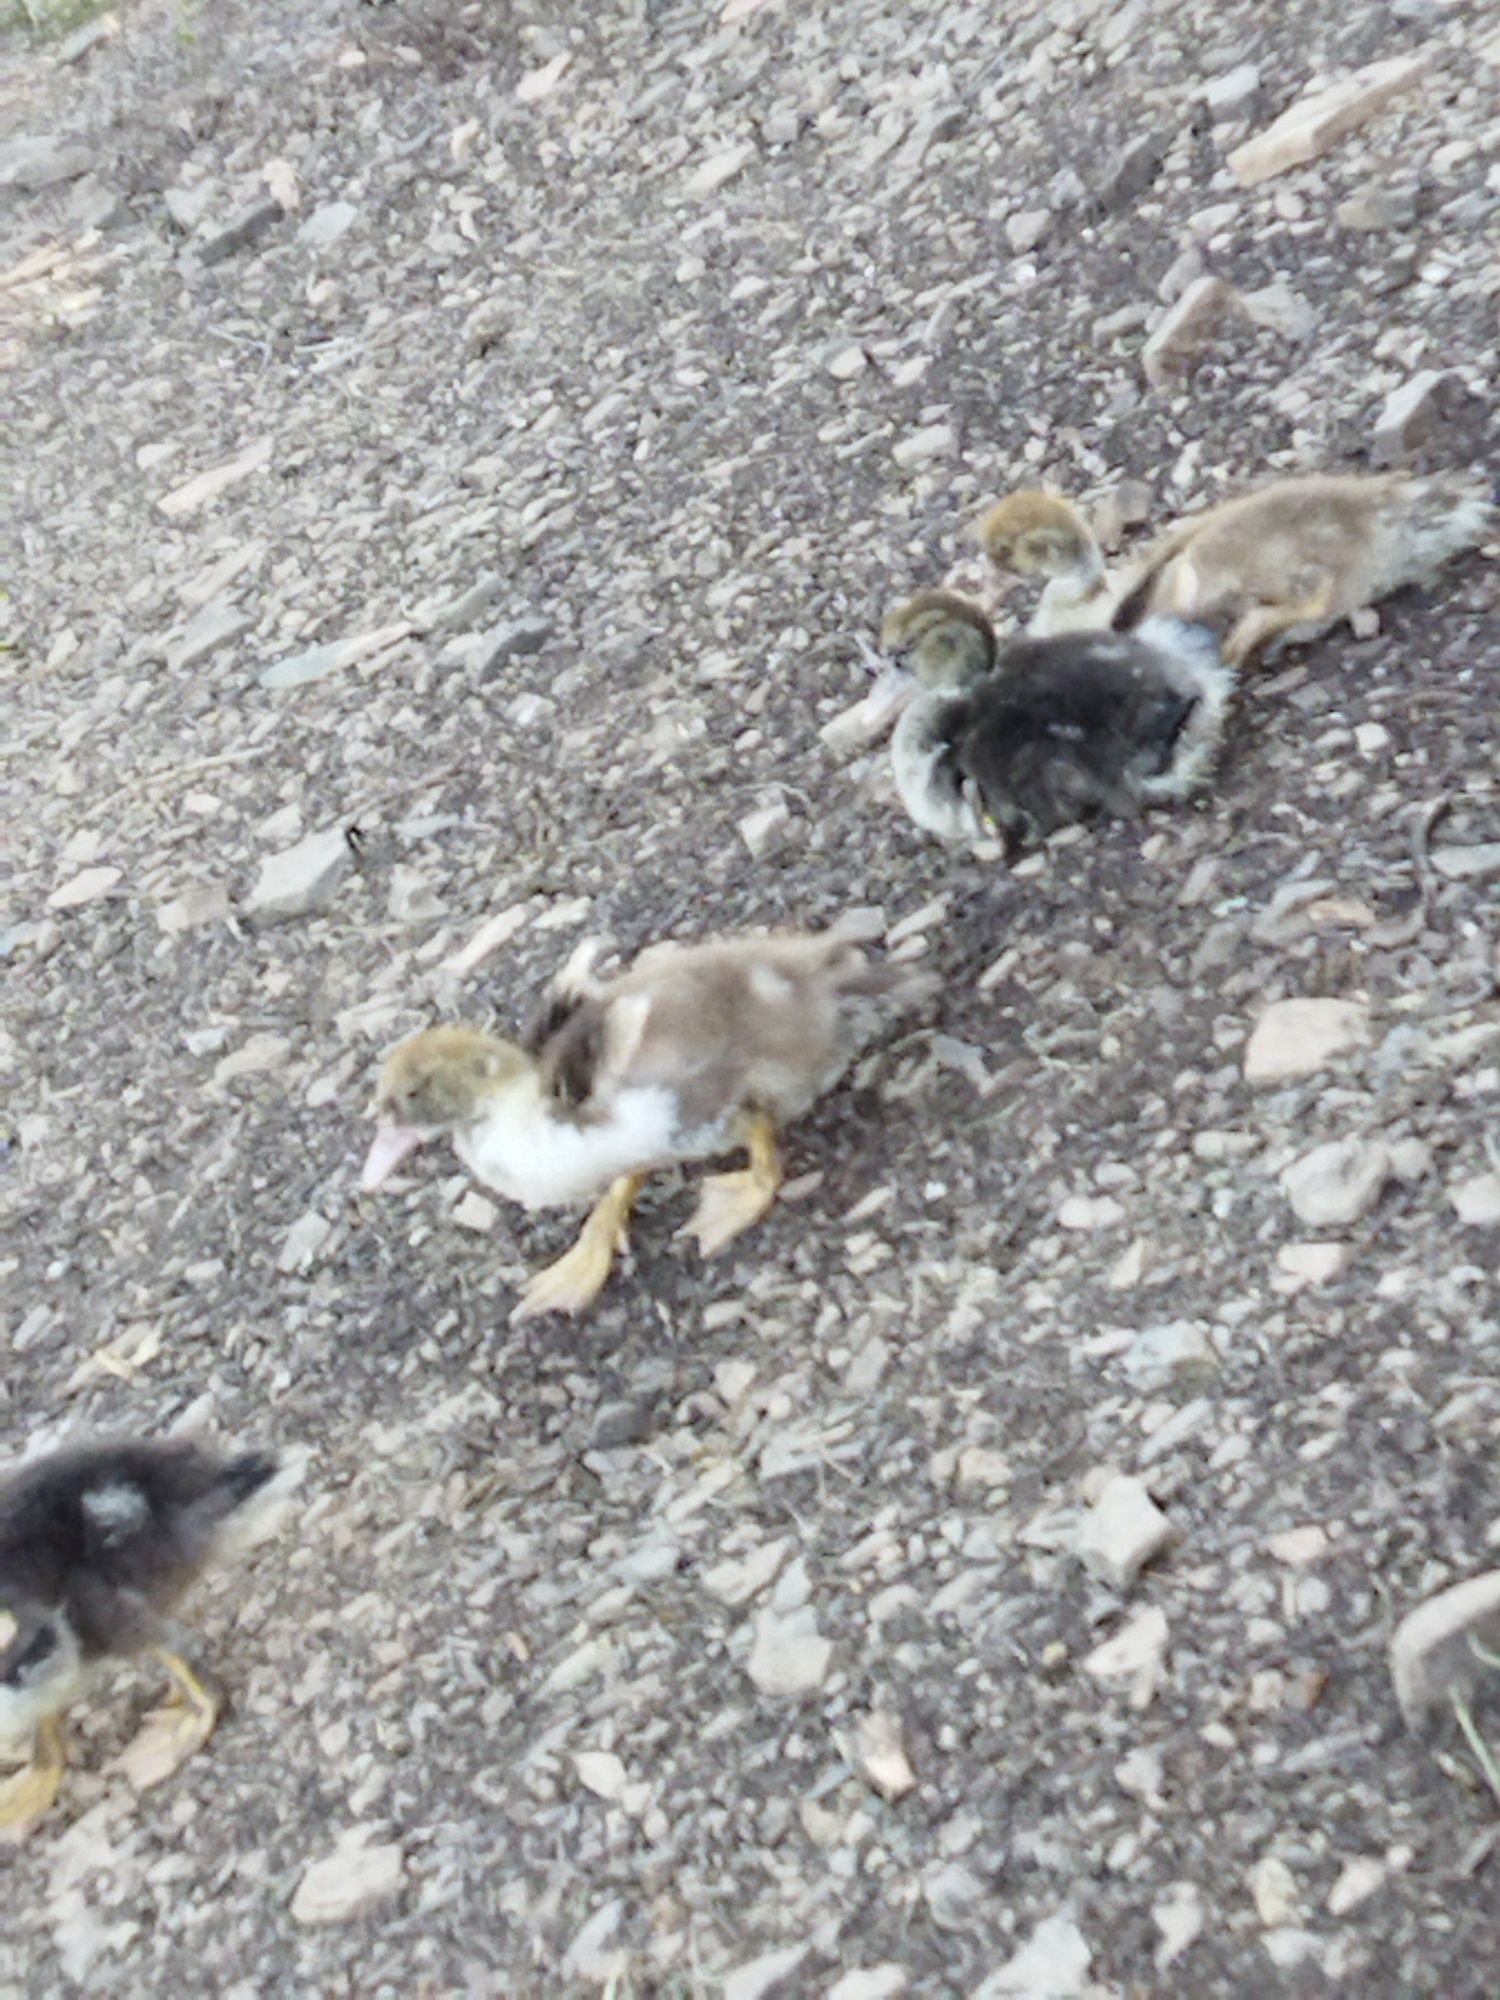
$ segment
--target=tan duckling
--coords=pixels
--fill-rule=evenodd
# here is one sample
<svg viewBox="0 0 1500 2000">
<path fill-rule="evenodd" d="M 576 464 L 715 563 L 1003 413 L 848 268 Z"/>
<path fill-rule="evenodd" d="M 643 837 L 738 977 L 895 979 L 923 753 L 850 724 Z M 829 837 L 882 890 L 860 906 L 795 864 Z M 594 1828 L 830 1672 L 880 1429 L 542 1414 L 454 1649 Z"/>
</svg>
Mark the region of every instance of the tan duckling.
<svg viewBox="0 0 1500 2000">
<path fill-rule="evenodd" d="M 1453 475 L 1424 478 L 1395 475 L 1315 475 L 1283 479 L 1176 523 L 1114 579 L 1107 578 L 1098 545 L 1080 511 L 1056 495 L 1019 493 L 989 510 L 978 525 L 982 545 L 996 562 L 1050 577 L 1031 627 L 1038 633 L 1103 622 L 1127 631 L 1154 614 L 1208 622 L 1224 632 L 1224 659 L 1237 668 L 1286 643 L 1318 637 L 1351 614 L 1410 584 L 1429 582 L 1448 560 L 1480 543 L 1500 525 L 1500 513 L 1475 482 Z"/>
<path fill-rule="evenodd" d="M 206 1567 L 263 1539 L 279 1525 L 304 1465 L 300 1456 L 258 1451 L 227 1458 L 185 1441 L 135 1441 L 94 1444 L 57 1451 L 19 1468 L 0 1489 L 0 1610 L 15 1628 L 7 1639 L 0 1633 L 0 1743 L 30 1741 L 30 1763 L 0 1788 L 0 1826 L 24 1826 L 52 1805 L 67 1764 L 64 1717 L 107 1663 L 142 1654 L 153 1655 L 172 1678 L 175 1693 L 168 1729 L 169 1770 L 208 1739 L 222 1704 L 212 1678 L 186 1658 L 186 1640 L 171 1616 L 178 1601 Z"/>
<path fill-rule="evenodd" d="M 922 689 L 900 715 L 891 746 L 896 787 L 915 823 L 947 840 L 973 840 L 997 826 L 1009 851 L 1101 810 L 1131 816 L 1145 806 L 1186 798 L 1206 781 L 1222 738 L 1235 680 L 1205 627 L 1155 617 L 1130 636 L 1102 632 L 1011 638 L 1001 647 L 979 608 L 945 590 L 926 590 L 891 612 L 881 629 L 884 647 L 906 661 Z"/>
<path fill-rule="evenodd" d="M 379 1124 L 360 1183 L 373 1190 L 420 1144 L 444 1134 L 479 1181 L 528 1209 L 596 1202 L 573 1248 L 529 1283 L 511 1316 L 513 1323 L 546 1311 L 578 1312 L 595 1299 L 609 1275 L 641 1184 L 652 1171 L 746 1147 L 748 1167 L 707 1179 L 687 1230 L 707 1255 L 722 1249 L 767 1212 L 783 1179 L 775 1135 L 827 1091 L 887 1020 L 931 991 L 931 979 L 906 969 L 872 964 L 854 944 L 833 932 L 654 946 L 615 979 L 559 994 L 529 1048 L 468 1027 L 441 1027 L 413 1035 L 390 1053 L 378 1080 Z"/>
</svg>

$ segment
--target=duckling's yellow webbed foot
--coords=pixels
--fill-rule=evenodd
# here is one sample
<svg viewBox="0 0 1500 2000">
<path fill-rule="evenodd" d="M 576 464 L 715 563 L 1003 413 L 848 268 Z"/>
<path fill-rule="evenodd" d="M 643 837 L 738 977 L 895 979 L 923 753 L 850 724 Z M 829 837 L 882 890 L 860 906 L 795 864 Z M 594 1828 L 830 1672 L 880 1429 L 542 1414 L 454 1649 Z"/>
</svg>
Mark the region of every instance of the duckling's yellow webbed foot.
<svg viewBox="0 0 1500 2000">
<path fill-rule="evenodd" d="M 30 1763 L 0 1787 L 0 1829 L 23 1829 L 51 1808 L 59 1792 L 66 1767 L 66 1741 L 61 1717 L 52 1717 L 43 1721 L 34 1734 Z"/>
<path fill-rule="evenodd" d="M 149 1789 L 171 1777 L 209 1739 L 222 1711 L 223 1699 L 208 1677 L 164 1646 L 149 1649 L 173 1679 L 173 1691 L 166 1706 L 151 1713 L 119 1761 L 137 1792 Z"/>
<path fill-rule="evenodd" d="M 615 1180 L 591 1212 L 573 1246 L 563 1256 L 530 1279 L 509 1318 L 512 1326 L 547 1312 L 578 1313 L 595 1300 L 609 1278 L 615 1257 L 628 1247 L 628 1218 L 645 1175 L 627 1174 Z"/>
<path fill-rule="evenodd" d="M 770 1208 L 784 1176 L 771 1121 L 762 1114 L 754 1114 L 745 1137 L 750 1157 L 747 1169 L 710 1177 L 702 1183 L 696 1213 L 678 1234 L 694 1236 L 704 1257 L 714 1255 L 762 1218 Z"/>
</svg>

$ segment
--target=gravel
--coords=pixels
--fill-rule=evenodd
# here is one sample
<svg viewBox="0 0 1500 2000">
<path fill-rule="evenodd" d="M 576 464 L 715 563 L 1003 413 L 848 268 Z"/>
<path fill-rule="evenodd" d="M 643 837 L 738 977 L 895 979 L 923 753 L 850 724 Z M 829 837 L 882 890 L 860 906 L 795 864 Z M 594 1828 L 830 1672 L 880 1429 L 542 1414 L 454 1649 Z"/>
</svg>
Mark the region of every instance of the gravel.
<svg viewBox="0 0 1500 2000">
<path fill-rule="evenodd" d="M 1401 449 L 1418 469 L 1493 465 L 1495 74 L 1465 9 L 1126 3 L 514 6 L 222 0 L 209 9 L 133 0 L 71 61 L 14 41 L 0 58 L 8 130 L 41 135 L 0 198 L 12 544 L 7 581 L 6 1235 L 0 1441 L 6 1456 L 74 1430 L 192 1426 L 316 1447 L 298 1527 L 185 1608 L 234 1704 L 205 1752 L 139 1797 L 116 1761 L 158 1691 L 149 1669 L 110 1682 L 81 1716 L 60 1806 L 5 1864 L 0 1975 L 27 1993 L 765 1994 L 1488 1993 L 1499 1948 L 1494 1804 L 1442 1705 L 1421 1741 L 1403 1727 L 1386 1651 L 1400 1618 L 1495 1564 L 1500 1293 L 1491 1150 L 1500 1099 L 1493 565 L 1479 558 L 1250 679 L 1211 801 L 1048 845 L 1018 872 L 926 842 L 889 803 L 880 751 L 827 725 L 859 702 L 882 609 L 947 572 L 980 583 L 968 523 L 988 496 L 1042 482 L 1102 511 L 1127 558 L 1153 526 L 1273 472 L 1364 464 L 1392 397 L 1433 369 L 1454 377 Z M 839 915 L 941 977 L 935 1004 L 788 1138 L 788 1198 L 710 1265 L 671 1235 L 686 1208 L 673 1176 L 642 1198 L 629 1263 L 583 1322 L 507 1331 L 517 1285 L 576 1225 L 485 1207 L 439 1148 L 378 1203 L 354 1193 L 378 1055 L 420 1022 L 465 1015 L 509 1029 L 577 946 Z M 1402 85 L 1252 186 L 1229 163 L 1284 115 L 1381 63 Z M 1173 1533 L 1127 1584 L 1080 1561 L 1078 1531 L 1114 1477 L 1138 1481 Z M 1247 1081 L 1247 1046 L 1268 1008 L 1311 999 L 1353 1010 L 1318 1064 Z M 1302 1220 L 1283 1176 L 1311 1154 L 1353 1146 L 1371 1169 L 1331 1222 Z M 1225 291 L 1153 387 L 1141 351 L 1204 281 Z M 254 213 L 261 223 L 206 266 L 194 244 Z"/>
</svg>

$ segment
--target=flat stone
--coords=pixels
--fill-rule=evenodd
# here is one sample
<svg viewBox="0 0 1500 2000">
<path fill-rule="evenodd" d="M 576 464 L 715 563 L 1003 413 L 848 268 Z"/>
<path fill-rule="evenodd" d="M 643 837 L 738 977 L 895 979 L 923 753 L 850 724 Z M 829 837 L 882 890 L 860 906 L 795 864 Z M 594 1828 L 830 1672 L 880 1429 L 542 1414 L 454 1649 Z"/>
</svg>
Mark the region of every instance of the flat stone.
<svg viewBox="0 0 1500 2000">
<path fill-rule="evenodd" d="M 373 1842 L 371 1827 L 355 1826 L 339 1836 L 330 1855 L 306 1868 L 291 1903 L 291 1915 L 299 1923 L 312 1924 L 345 1921 L 389 1896 L 400 1884 L 405 1866 L 399 1844 Z"/>
<path fill-rule="evenodd" d="M 1374 1206 L 1390 1174 L 1389 1149 L 1380 1141 L 1355 1138 L 1320 1145 L 1285 1169 L 1280 1177 L 1283 1189 L 1297 1219 L 1310 1228 L 1341 1228 L 1353 1223 Z"/>
<path fill-rule="evenodd" d="M 316 1261 L 332 1230 L 332 1224 L 316 1210 L 309 1210 L 290 1226 L 277 1259 L 277 1268 L 284 1274 L 299 1274 L 308 1270 Z"/>
<path fill-rule="evenodd" d="M 487 677 L 510 659 L 531 656 L 541 651 L 553 636 L 555 628 L 550 619 L 534 614 L 509 619 L 493 627 L 480 638 L 474 652 L 475 668 L 481 677 Z"/>
<path fill-rule="evenodd" d="M 1430 858 L 1435 870 L 1449 880 L 1486 880 L 1500 875 L 1500 841 L 1463 846 L 1447 846 L 1433 849 Z"/>
<path fill-rule="evenodd" d="M 1121 1355 L 1121 1365 L 1133 1388 L 1139 1393 L 1148 1394 L 1198 1381 L 1218 1370 L 1219 1354 L 1206 1332 L 1188 1320 L 1177 1320 L 1148 1327 L 1140 1331 Z"/>
<path fill-rule="evenodd" d="M 1332 1241 L 1303 1241 L 1282 1246 L 1277 1253 L 1277 1268 L 1286 1282 L 1282 1289 L 1289 1291 L 1321 1286 L 1333 1281 L 1348 1268 L 1352 1254 L 1349 1244 Z"/>
<path fill-rule="evenodd" d="M 393 921 L 405 923 L 424 923 L 433 921 L 443 914 L 446 906 L 432 888 L 426 875 L 419 869 L 406 863 L 393 866 L 387 898 L 387 911 Z"/>
<path fill-rule="evenodd" d="M 328 906 L 339 884 L 352 868 L 353 857 L 342 828 L 330 828 L 310 834 L 294 846 L 264 859 L 245 906 L 246 915 L 268 922 L 287 920 Z"/>
<path fill-rule="evenodd" d="M 773 1696 L 795 1696 L 813 1692 L 822 1685 L 832 1663 L 833 1643 L 819 1634 L 811 1609 L 805 1608 L 784 1617 L 769 1608 L 757 1615 L 754 1640 L 747 1668 L 750 1677 L 762 1693 Z"/>
<path fill-rule="evenodd" d="M 1116 1475 L 1106 1482 L 1080 1528 L 1076 1549 L 1089 1572 L 1117 1589 L 1127 1589 L 1149 1562 L 1171 1545 L 1175 1537 L 1174 1527 L 1152 1498 L 1143 1481 L 1128 1475 Z"/>
<path fill-rule="evenodd" d="M 157 501 L 158 510 L 172 519 L 181 518 L 208 504 L 231 487 L 268 464 L 272 457 L 273 441 L 268 435 L 253 441 L 233 457 L 198 474 Z"/>
<path fill-rule="evenodd" d="M 1060 1912 L 1040 1922 L 1011 1958 L 973 1990 L 971 2000 L 1068 2000 L 1081 2000 L 1095 1990 L 1089 1978 L 1093 1952 L 1072 1915 Z"/>
<path fill-rule="evenodd" d="M 246 207 L 220 228 L 194 240 L 189 251 L 204 268 L 211 268 L 239 252 L 252 246 L 284 218 L 284 210 L 279 203 L 269 196 Z"/>
<path fill-rule="evenodd" d="M 1194 281 L 1165 313 L 1142 348 L 1140 359 L 1148 384 L 1159 389 L 1187 371 L 1193 358 L 1203 349 L 1238 304 L 1238 294 L 1231 284 L 1209 274 Z"/>
<path fill-rule="evenodd" d="M 1239 305 L 1253 324 L 1277 333 L 1288 339 L 1303 339 L 1313 332 L 1317 324 L 1317 316 L 1308 301 L 1283 281 L 1276 281 L 1266 286 L 1239 293 Z"/>
<path fill-rule="evenodd" d="M 47 907 L 55 912 L 77 908 L 108 895 L 122 879 L 122 869 L 114 866 L 98 866 L 85 869 L 71 880 L 55 889 L 47 898 Z"/>
<path fill-rule="evenodd" d="M 1358 190 L 1339 203 L 1335 210 L 1335 218 L 1340 227 L 1352 232 L 1369 233 L 1410 226 L 1418 217 L 1418 196 L 1416 188 L 1411 186 L 1388 186 L 1376 183 Z"/>
<path fill-rule="evenodd" d="M 251 615 L 228 600 L 216 599 L 207 604 L 190 619 L 175 642 L 167 649 L 167 664 L 172 673 L 190 671 L 220 649 L 237 641 L 251 629 L 255 621 Z"/>
<path fill-rule="evenodd" d="M 1377 466 L 1389 466 L 1408 456 L 1435 433 L 1469 400 L 1469 392 L 1462 378 L 1453 370 L 1429 369 L 1420 372 L 1388 395 L 1375 421 L 1371 444 L 1371 463 Z"/>
<path fill-rule="evenodd" d="M 945 423 L 937 423 L 919 430 L 897 443 L 892 450 L 893 460 L 903 469 L 912 469 L 930 462 L 935 459 L 951 455 L 957 444 L 956 434 L 951 426 Z"/>
<path fill-rule="evenodd" d="M 1389 1661 L 1397 1701 L 1407 1726 L 1418 1733 L 1437 1716 L 1449 1713 L 1454 1696 L 1466 1701 L 1487 1671 L 1470 1646 L 1471 1637 L 1492 1651 L 1500 1647 L 1500 1569 L 1494 1569 L 1441 1591 L 1402 1619 L 1390 1640 Z"/>
<path fill-rule="evenodd" d="M 811 1942 L 802 1942 L 766 1953 L 733 1969 L 726 1974 L 719 1990 L 723 2000 L 761 2000 L 796 1974 L 811 1950 Z M 793 1989 L 783 1989 L 788 2000 Z"/>
<path fill-rule="evenodd" d="M 737 832 L 752 856 L 760 859 L 781 845 L 792 824 L 792 813 L 782 799 L 770 800 L 738 821 Z"/>
<path fill-rule="evenodd" d="M 897 2000 L 909 1990 L 909 1976 L 905 1968 L 891 1960 L 871 1967 L 853 1969 L 841 1976 L 827 1991 L 824 2000 Z"/>
<path fill-rule="evenodd" d="M 684 192 L 692 199 L 707 199 L 733 180 L 756 155 L 754 143 L 746 142 L 717 151 L 701 162 L 688 176 L 684 183 Z"/>
<path fill-rule="evenodd" d="M 272 663 L 258 675 L 259 686 L 269 691 L 284 692 L 315 682 L 334 672 L 378 658 L 410 635 L 413 629 L 408 621 L 400 622 L 334 641 L 321 643 Z"/>
<path fill-rule="evenodd" d="M 1226 163 L 1243 186 L 1253 186 L 1319 157 L 1417 80 L 1427 69 L 1427 57 L 1420 53 L 1373 64 L 1324 89 L 1291 104 L 1269 128 L 1229 153 Z"/>
<path fill-rule="evenodd" d="M 868 357 L 863 346 L 858 341 L 847 340 L 834 343 L 824 351 L 822 366 L 834 380 L 845 381 L 854 379 L 865 372 L 869 364 Z"/>
<path fill-rule="evenodd" d="M 461 1198 L 452 1211 L 452 1220 L 460 1227 L 482 1234 L 492 1232 L 499 1218 L 499 1207 L 477 1190 L 470 1190 Z"/>
<path fill-rule="evenodd" d="M 158 926 L 168 936 L 180 935 L 208 924 L 226 920 L 231 912 L 228 890 L 221 884 L 196 884 L 183 891 L 176 897 L 158 907 L 155 913 Z"/>
<path fill-rule="evenodd" d="M 320 206 L 309 214 L 297 232 L 299 242 L 316 247 L 326 247 L 341 239 L 358 217 L 358 208 L 354 204 L 344 201 L 334 201 Z"/>
<path fill-rule="evenodd" d="M 1281 1082 L 1315 1073 L 1339 1056 L 1370 1044 L 1369 1009 L 1365 1002 L 1328 997 L 1299 997 L 1273 1002 L 1262 1011 L 1249 1038 L 1244 1054 L 1244 1076 L 1251 1083 Z"/>
<path fill-rule="evenodd" d="M 915 1786 L 916 1777 L 907 1754 L 899 1718 L 887 1710 L 877 1709 L 859 1718 L 853 1732 L 853 1758 L 862 1776 L 887 1800 L 899 1799 Z"/>
<path fill-rule="evenodd" d="M 21 135 L 0 143 L 0 188 L 14 188 L 22 192 L 37 192 L 56 184 L 81 177 L 97 164 L 97 156 L 93 149 L 78 142 L 55 136 L 41 135 Z"/>
<path fill-rule="evenodd" d="M 1225 122 L 1249 118 L 1256 108 L 1260 92 L 1261 72 L 1254 62 L 1246 61 L 1207 81 L 1200 87 L 1200 95 L 1214 122 Z"/>
<path fill-rule="evenodd" d="M 1450 1188 L 1449 1199 L 1461 1223 L 1469 1227 L 1491 1227 L 1500 1224 L 1500 1173 L 1486 1172 L 1463 1181 Z"/>
</svg>

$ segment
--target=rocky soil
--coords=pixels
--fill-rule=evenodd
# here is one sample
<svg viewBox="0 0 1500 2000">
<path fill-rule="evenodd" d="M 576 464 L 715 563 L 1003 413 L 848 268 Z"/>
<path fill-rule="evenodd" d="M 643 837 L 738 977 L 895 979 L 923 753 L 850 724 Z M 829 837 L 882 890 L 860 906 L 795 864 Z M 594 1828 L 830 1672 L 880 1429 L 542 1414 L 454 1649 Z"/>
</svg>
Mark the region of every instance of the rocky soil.
<svg viewBox="0 0 1500 2000">
<path fill-rule="evenodd" d="M 1216 796 L 1196 811 L 1058 841 L 1014 872 L 936 849 L 892 813 L 878 761 L 832 755 L 818 734 L 866 685 L 862 649 L 892 595 L 973 564 L 964 526 L 980 498 L 1040 478 L 1088 498 L 1126 535 L 1277 467 L 1490 464 L 1500 266 L 1500 8 L 1474 5 L 750 0 L 127 2 L 61 41 L 12 40 L 0 67 L 0 306 L 12 519 L 4 772 L 15 859 L 6 928 L 7 1314 L 0 1340 L 0 1449 L 8 1457 L 80 1429 L 199 1427 L 315 1448 L 301 1529 L 199 1594 L 197 1625 L 236 1702 L 208 1753 L 139 1798 L 117 1760 L 157 1690 L 134 1674 L 77 1720 L 75 1767 L 57 1811 L 0 1863 L 0 1994 L 433 1995 L 1477 1995 L 1495 1990 L 1500 1819 L 1454 1732 L 1419 1745 L 1402 1730 L 1385 1658 L 1394 1621 L 1431 1592 L 1500 1562 L 1500 792 L 1495 567 L 1481 558 L 1256 679 Z M 673 1240 L 686 1192 L 667 1181 L 640 1213 L 633 1264 L 584 1323 L 506 1329 L 517 1283 L 573 1226 L 478 1204 L 445 1155 L 378 1203 L 354 1196 L 374 1061 L 394 1035 L 441 1012 L 511 1022 L 575 944 L 833 915 L 853 905 L 949 973 L 946 995 L 795 1135 L 793 1199 L 715 1265 Z M 1301 163 L 1235 156 L 1296 100 L 1370 64 L 1394 65 Z"/>
</svg>

